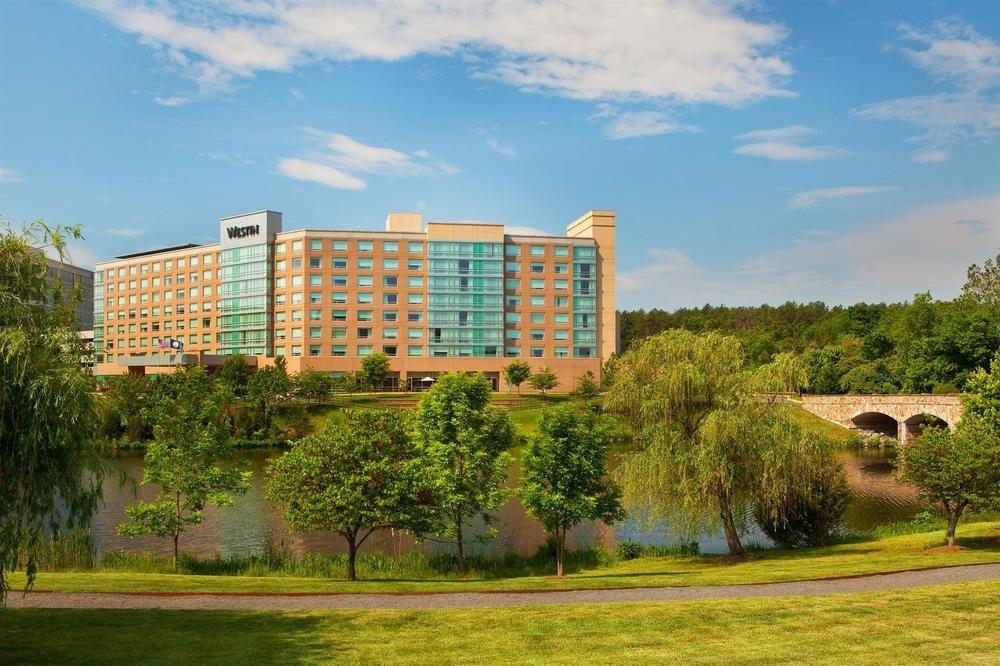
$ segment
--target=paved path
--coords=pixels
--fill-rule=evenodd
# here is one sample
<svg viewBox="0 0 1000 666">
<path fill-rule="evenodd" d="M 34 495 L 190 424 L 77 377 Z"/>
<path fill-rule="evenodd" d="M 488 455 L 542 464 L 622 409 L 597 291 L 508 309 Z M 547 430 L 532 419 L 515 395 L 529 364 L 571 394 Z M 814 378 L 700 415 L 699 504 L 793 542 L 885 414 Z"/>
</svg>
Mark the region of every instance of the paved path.
<svg viewBox="0 0 1000 666">
<path fill-rule="evenodd" d="M 421 609 L 473 607 L 522 606 L 562 604 L 677 601 L 683 600 L 807 596 L 896 590 L 943 584 L 975 581 L 1000 580 L 1000 563 L 969 565 L 810 581 L 736 585 L 524 592 L 493 592 L 386 594 L 358 593 L 298 594 L 156 593 L 69 593 L 37 591 L 24 595 L 12 590 L 7 601 L 11 607 L 144 609 L 252 610 L 285 611 L 327 609 Z"/>
</svg>

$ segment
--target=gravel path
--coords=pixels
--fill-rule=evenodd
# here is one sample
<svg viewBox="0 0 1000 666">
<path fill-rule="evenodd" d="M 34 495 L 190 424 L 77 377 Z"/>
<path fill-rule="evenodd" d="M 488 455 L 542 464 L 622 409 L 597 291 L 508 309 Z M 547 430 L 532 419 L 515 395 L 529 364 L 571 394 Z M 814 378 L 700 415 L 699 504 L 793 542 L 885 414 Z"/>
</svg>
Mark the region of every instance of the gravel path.
<svg viewBox="0 0 1000 666">
<path fill-rule="evenodd" d="M 640 602 L 823 595 L 896 590 L 935 585 L 975 581 L 1000 580 L 1000 563 L 992 563 L 808 581 L 737 585 L 518 592 L 489 592 L 402 594 L 343 593 L 323 594 L 125 593 L 71 593 L 36 591 L 24 595 L 12 590 L 8 597 L 10 607 L 140 609 L 231 610 L 264 610 L 283 611 L 329 609 L 421 609 L 473 607 L 522 606 L 562 604 Z"/>
</svg>

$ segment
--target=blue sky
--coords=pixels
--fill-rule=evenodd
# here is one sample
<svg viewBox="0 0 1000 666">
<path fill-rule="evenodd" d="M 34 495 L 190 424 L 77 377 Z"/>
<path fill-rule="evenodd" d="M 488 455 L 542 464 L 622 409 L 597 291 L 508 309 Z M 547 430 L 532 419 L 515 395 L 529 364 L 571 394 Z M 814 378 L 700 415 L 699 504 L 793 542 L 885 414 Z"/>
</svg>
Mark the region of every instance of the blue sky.
<svg viewBox="0 0 1000 666">
<path fill-rule="evenodd" d="M 958 293 L 967 265 L 984 261 L 1000 249 L 1000 2 L 741 2 L 706 0 L 651 2 L 358 3 L 234 0 L 206 3 L 3 0 L 0 12 L 0 212 L 14 223 L 41 217 L 53 222 L 83 224 L 88 241 L 73 248 L 77 263 L 183 242 L 212 242 L 217 218 L 266 207 L 284 212 L 286 228 L 380 229 L 388 210 L 418 210 L 433 220 L 485 220 L 561 234 L 566 223 L 591 208 L 614 208 L 618 216 L 619 305 L 627 308 L 822 300 L 835 303 L 907 299 L 920 290 L 945 299 Z"/>
</svg>

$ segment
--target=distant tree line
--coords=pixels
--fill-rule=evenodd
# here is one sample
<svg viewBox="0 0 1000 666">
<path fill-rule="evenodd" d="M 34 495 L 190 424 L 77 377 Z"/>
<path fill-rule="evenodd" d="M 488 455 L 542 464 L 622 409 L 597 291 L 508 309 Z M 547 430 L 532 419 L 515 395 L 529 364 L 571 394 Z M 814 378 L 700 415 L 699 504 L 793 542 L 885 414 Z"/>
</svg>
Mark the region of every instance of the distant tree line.
<svg viewBox="0 0 1000 666">
<path fill-rule="evenodd" d="M 749 363 L 762 366 L 783 352 L 798 354 L 809 378 L 803 390 L 814 393 L 956 392 L 962 389 L 974 371 L 987 366 L 1000 347 L 1000 255 L 970 269 L 961 296 L 949 301 L 934 300 L 929 293 L 919 293 L 908 303 L 829 306 L 821 302 L 732 307 L 707 305 L 701 308 L 684 308 L 669 312 L 657 309 L 622 312 L 620 323 L 623 350 L 629 350 L 640 340 L 667 329 L 684 329 L 697 333 L 718 332 L 738 339 Z"/>
</svg>

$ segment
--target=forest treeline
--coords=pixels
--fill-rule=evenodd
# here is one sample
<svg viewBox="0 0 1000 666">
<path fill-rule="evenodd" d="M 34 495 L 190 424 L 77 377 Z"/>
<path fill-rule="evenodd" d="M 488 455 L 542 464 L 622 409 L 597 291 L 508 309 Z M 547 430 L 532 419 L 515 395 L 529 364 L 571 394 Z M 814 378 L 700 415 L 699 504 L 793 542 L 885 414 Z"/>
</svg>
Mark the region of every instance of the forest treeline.
<svg viewBox="0 0 1000 666">
<path fill-rule="evenodd" d="M 636 341 L 666 329 L 681 328 L 696 332 L 716 331 L 738 337 L 749 360 L 757 365 L 769 362 L 777 352 L 799 353 L 809 375 L 808 393 L 835 393 L 958 392 L 974 369 L 987 366 L 1000 347 L 1000 256 L 969 268 L 961 295 L 951 301 L 934 300 L 929 293 L 917 293 L 911 302 L 829 306 L 822 302 L 732 307 L 707 305 L 701 308 L 684 308 L 669 312 L 658 309 L 621 312 L 620 322 L 622 351 L 627 350 Z"/>
</svg>

